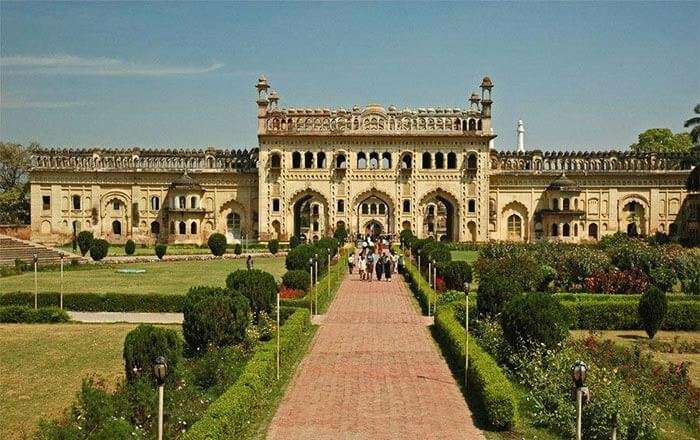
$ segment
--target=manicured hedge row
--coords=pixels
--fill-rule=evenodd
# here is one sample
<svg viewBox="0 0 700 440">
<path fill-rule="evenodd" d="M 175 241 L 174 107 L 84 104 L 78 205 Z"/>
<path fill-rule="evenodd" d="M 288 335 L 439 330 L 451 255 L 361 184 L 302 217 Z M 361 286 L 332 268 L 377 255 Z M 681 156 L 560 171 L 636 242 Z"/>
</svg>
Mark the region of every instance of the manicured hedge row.
<svg viewBox="0 0 700 440">
<path fill-rule="evenodd" d="M 289 317 L 281 328 L 280 338 L 281 342 L 281 370 L 280 381 L 276 377 L 276 339 L 269 340 L 258 348 L 235 383 L 223 394 L 209 406 L 205 415 L 188 430 L 182 438 L 186 440 L 209 440 L 239 438 L 252 438 L 260 422 L 260 416 L 265 413 L 264 409 L 278 404 L 270 397 L 276 394 L 281 397 L 281 390 L 292 375 L 297 363 L 303 356 L 314 331 L 310 322 L 309 311 L 305 309 L 298 309 Z"/>
<path fill-rule="evenodd" d="M 419 301 L 423 313 L 427 314 L 428 308 L 428 302 L 430 300 L 431 308 L 435 305 L 436 293 L 429 285 L 426 279 L 420 274 L 416 265 L 408 259 L 405 259 L 404 271 L 404 275 L 409 285 L 409 287 Z"/>
<path fill-rule="evenodd" d="M 600 302 L 615 301 L 631 301 L 638 302 L 642 295 L 638 294 L 612 294 L 590 293 L 557 293 L 553 295 L 562 301 L 596 301 Z M 700 296 L 694 296 L 679 294 L 668 294 L 667 298 L 669 302 L 673 302 L 677 301 L 684 302 L 696 302 L 700 303 Z"/>
<path fill-rule="evenodd" d="M 498 365 L 472 338 L 469 345 L 469 354 L 468 385 L 470 393 L 474 393 L 484 409 L 485 420 L 494 428 L 499 429 L 507 429 L 515 425 L 518 411 L 517 393 L 503 371 Z M 435 319 L 436 335 L 439 343 L 448 355 L 450 362 L 454 365 L 464 365 L 465 359 L 465 333 L 464 328 L 455 317 L 454 309 L 450 305 L 438 309 Z"/>
<path fill-rule="evenodd" d="M 0 307 L 0 323 L 58 323 L 71 321 L 68 315 L 64 310 L 55 307 L 42 307 L 36 310 L 32 307 L 21 305 L 8 306 Z"/>
<path fill-rule="evenodd" d="M 64 295 L 63 303 L 64 309 L 76 311 L 134 312 L 181 312 L 184 295 L 138 294 L 117 294 L 71 293 Z M 33 307 L 35 294 L 24 292 L 0 294 L 0 306 L 15 305 L 29 305 Z M 38 294 L 38 302 L 40 307 L 49 306 L 58 306 L 60 302 L 60 295 L 56 292 L 46 292 Z"/>
<path fill-rule="evenodd" d="M 562 301 L 562 305 L 566 308 L 572 318 L 572 328 L 577 329 L 606 330 L 638 330 L 643 328 L 638 317 L 638 298 L 622 299 L 611 298 L 605 301 L 597 299 L 570 301 Z M 668 304 L 667 313 L 661 328 L 665 330 L 700 330 L 700 302 L 693 300 L 671 300 Z"/>
</svg>

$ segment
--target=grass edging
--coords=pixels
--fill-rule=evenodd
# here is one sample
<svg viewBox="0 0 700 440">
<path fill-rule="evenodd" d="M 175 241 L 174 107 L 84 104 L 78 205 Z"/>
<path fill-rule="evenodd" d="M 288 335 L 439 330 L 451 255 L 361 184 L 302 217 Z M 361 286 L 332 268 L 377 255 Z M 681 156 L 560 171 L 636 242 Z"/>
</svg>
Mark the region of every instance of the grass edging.
<svg viewBox="0 0 700 440">
<path fill-rule="evenodd" d="M 299 308 L 286 321 L 280 330 L 280 351 L 281 361 L 280 380 L 276 379 L 276 338 L 268 341 L 258 348 L 235 383 L 210 405 L 203 417 L 193 425 L 183 436 L 184 440 L 243 438 L 250 438 L 259 430 L 262 423 L 266 422 L 271 409 L 276 408 L 285 388 L 297 365 L 306 352 L 309 343 L 315 331 L 315 327 L 310 322 L 309 310 Z"/>
<path fill-rule="evenodd" d="M 508 429 L 516 425 L 519 412 L 517 393 L 501 368 L 472 338 L 469 347 L 469 368 L 467 373 L 468 385 L 470 391 L 474 392 L 483 410 L 486 421 L 490 427 L 502 430 Z M 465 365 L 465 330 L 455 317 L 454 308 L 449 305 L 438 309 L 435 318 L 435 335 L 444 352 L 450 357 L 450 362 L 457 365 Z"/>
</svg>

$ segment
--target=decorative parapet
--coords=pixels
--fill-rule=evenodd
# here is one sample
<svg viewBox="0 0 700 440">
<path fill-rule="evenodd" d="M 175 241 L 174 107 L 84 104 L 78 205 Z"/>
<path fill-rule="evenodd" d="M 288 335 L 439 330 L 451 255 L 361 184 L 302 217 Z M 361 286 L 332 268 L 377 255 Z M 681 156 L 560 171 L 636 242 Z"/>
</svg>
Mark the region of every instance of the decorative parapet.
<svg viewBox="0 0 700 440">
<path fill-rule="evenodd" d="M 531 172 L 535 173 L 546 172 L 568 173 L 577 172 L 606 172 L 673 171 L 690 171 L 693 167 L 693 159 L 691 153 L 641 153 L 613 151 L 596 152 L 564 151 L 551 151 L 543 152 L 539 150 L 524 152 L 499 152 L 492 149 L 490 153 L 491 167 L 492 171 L 497 173 L 520 172 Z"/>
<path fill-rule="evenodd" d="M 473 92 L 469 98 L 469 108 L 407 108 L 400 110 L 393 105 L 386 108 L 378 104 L 371 104 L 364 107 L 356 106 L 349 110 L 342 108 L 278 108 L 279 96 L 273 89 L 268 95 L 269 84 L 263 75 L 256 86 L 258 93 L 258 135 L 450 135 L 496 137 L 491 133 L 491 91 L 493 84 L 487 76 L 481 83 L 481 96 Z"/>
<path fill-rule="evenodd" d="M 246 150 L 197 149 L 142 149 L 138 148 L 124 149 L 109 149 L 93 148 L 91 149 L 37 149 L 32 151 L 30 165 L 30 171 L 41 170 L 137 171 L 211 171 L 257 172 L 258 148 Z"/>
</svg>

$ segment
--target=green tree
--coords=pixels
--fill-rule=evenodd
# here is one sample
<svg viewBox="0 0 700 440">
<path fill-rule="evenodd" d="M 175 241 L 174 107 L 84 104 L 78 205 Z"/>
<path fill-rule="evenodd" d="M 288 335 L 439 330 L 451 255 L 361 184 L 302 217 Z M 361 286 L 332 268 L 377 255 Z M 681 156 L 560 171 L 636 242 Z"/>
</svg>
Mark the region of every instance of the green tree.
<svg viewBox="0 0 700 440">
<path fill-rule="evenodd" d="M 685 132 L 673 134 L 669 128 L 651 128 L 638 135 L 638 142 L 629 146 L 631 150 L 638 153 L 649 152 L 685 152 L 690 150 L 692 143 L 690 134 Z"/>
<path fill-rule="evenodd" d="M 690 134 L 693 142 L 696 146 L 700 146 L 700 104 L 697 104 L 694 109 L 694 112 L 697 116 L 692 117 L 685 121 L 684 127 L 688 128 L 692 127 Z"/>
<path fill-rule="evenodd" d="M 27 172 L 30 162 L 30 150 L 39 146 L 32 143 L 28 149 L 19 144 L 0 142 L 0 223 L 29 223 L 29 201 L 27 194 L 29 189 Z"/>
</svg>

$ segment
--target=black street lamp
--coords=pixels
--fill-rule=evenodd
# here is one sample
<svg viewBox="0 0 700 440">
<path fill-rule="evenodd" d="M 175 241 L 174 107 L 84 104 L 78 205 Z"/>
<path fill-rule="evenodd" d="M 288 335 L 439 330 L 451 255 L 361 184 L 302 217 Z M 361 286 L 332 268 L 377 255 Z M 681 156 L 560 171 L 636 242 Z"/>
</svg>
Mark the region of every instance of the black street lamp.
<svg viewBox="0 0 700 440">
<path fill-rule="evenodd" d="M 577 407 L 577 416 L 576 427 L 577 425 L 576 440 L 582 440 L 582 411 L 584 403 L 588 402 L 590 396 L 588 388 L 585 386 L 585 382 L 587 374 L 587 366 L 584 362 L 579 360 L 571 367 L 571 375 L 574 385 L 574 389 Z"/>
<path fill-rule="evenodd" d="M 153 371 L 158 387 L 158 434 L 158 440 L 162 440 L 163 434 L 163 402 L 164 386 L 168 371 L 168 367 L 166 358 L 162 356 L 159 356 L 154 360 Z"/>
</svg>

